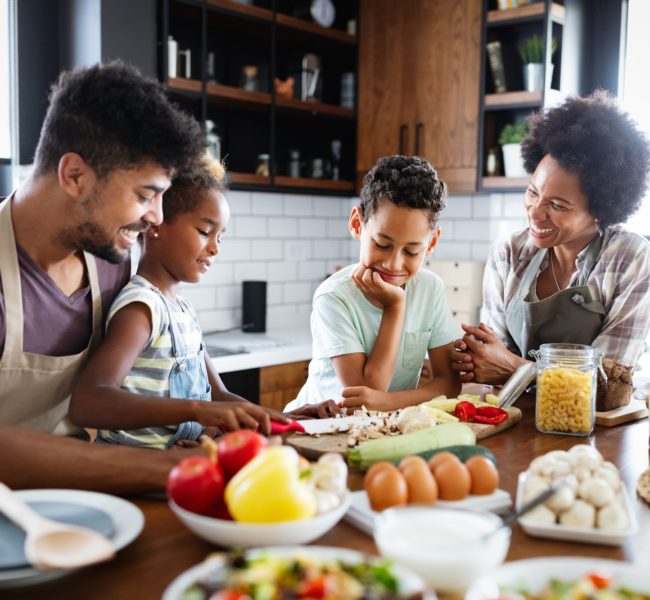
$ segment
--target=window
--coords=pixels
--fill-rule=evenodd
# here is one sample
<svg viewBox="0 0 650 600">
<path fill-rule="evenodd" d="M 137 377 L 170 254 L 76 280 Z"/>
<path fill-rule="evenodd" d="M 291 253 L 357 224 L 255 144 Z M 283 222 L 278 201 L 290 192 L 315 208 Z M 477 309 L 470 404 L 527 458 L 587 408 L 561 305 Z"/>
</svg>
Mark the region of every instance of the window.
<svg viewBox="0 0 650 600">
<path fill-rule="evenodd" d="M 646 0 L 628 0 L 627 34 L 623 92 L 623 104 L 642 130 L 650 137 L 650 71 L 647 66 L 648 56 L 650 56 L 650 37 L 647 32 L 647 25 L 650 21 L 650 3 Z M 627 224 L 629 228 L 643 235 L 650 236 L 650 192 L 646 197 L 640 210 L 630 218 Z"/>
<path fill-rule="evenodd" d="M 10 31 L 9 24 L 10 19 L 9 14 L 9 0 L 0 0 L 0 160 L 11 158 L 11 139 L 10 116 L 10 97 L 11 89 L 9 76 L 10 70 L 10 46 L 9 35 Z"/>
</svg>

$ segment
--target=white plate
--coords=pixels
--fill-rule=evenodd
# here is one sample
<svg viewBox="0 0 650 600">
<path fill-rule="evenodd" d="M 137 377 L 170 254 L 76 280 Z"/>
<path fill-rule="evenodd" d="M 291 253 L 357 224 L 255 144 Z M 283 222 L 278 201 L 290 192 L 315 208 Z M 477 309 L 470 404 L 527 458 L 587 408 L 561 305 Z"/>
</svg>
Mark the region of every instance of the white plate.
<svg viewBox="0 0 650 600">
<path fill-rule="evenodd" d="M 144 525 L 144 517 L 140 509 L 130 502 L 120 498 L 106 494 L 87 491 L 52 489 L 43 489 L 39 490 L 30 490 L 16 491 L 17 496 L 25 501 L 58 502 L 86 506 L 100 510 L 110 516 L 114 525 L 114 531 L 111 542 L 116 551 L 122 549 L 134 540 L 140 533 Z M 33 568 L 23 568 L 0 571 L 0 588 L 6 588 L 32 585 L 61 577 L 71 572 L 70 570 L 50 570 L 44 571 Z"/>
<path fill-rule="evenodd" d="M 564 525 L 558 523 L 549 525 L 540 524 L 523 516 L 518 521 L 525 532 L 532 536 L 571 541 L 617 546 L 622 545 L 626 540 L 637 532 L 638 528 L 634 512 L 627 491 L 623 484 L 622 489 L 625 510 L 628 517 L 628 528 L 619 532 L 602 530 L 595 528 L 583 528 Z M 526 472 L 519 474 L 516 499 L 516 509 L 520 508 L 523 503 L 523 493 L 526 477 Z"/>
<path fill-rule="evenodd" d="M 511 498 L 509 493 L 498 488 L 493 494 L 482 496 L 471 495 L 463 500 L 455 501 L 446 501 L 438 500 L 435 505 L 436 508 L 457 508 L 462 509 L 494 512 L 499 514 L 511 509 Z M 344 519 L 369 535 L 373 535 L 374 519 L 377 514 L 370 506 L 367 495 L 364 490 L 352 492 L 351 505 Z"/>
<path fill-rule="evenodd" d="M 553 557 L 523 560 L 507 563 L 498 569 L 493 574 L 473 583 L 464 600 L 489 600 L 500 597 L 499 588 L 507 587 L 508 589 L 521 588 L 523 584 L 530 593 L 538 592 L 553 578 L 573 580 L 593 571 L 613 577 L 613 585 L 620 585 L 639 593 L 650 594 L 650 575 L 646 566 L 636 565 L 619 561 L 592 558 L 570 557 Z"/>
<path fill-rule="evenodd" d="M 351 563 L 361 562 L 367 558 L 362 553 L 347 549 L 321 546 L 301 546 L 296 547 L 277 547 L 261 548 L 247 551 L 253 555 L 260 554 L 268 555 L 272 554 L 279 557 L 286 557 L 299 553 L 304 556 L 310 556 L 316 559 L 325 560 L 345 561 Z M 192 567 L 173 580 L 163 593 L 162 600 L 178 600 L 189 586 L 197 581 L 206 577 L 212 570 L 217 569 L 224 564 L 224 555 L 212 555 L 201 563 Z M 417 575 L 411 571 L 398 565 L 393 565 L 394 572 L 398 580 L 399 592 L 405 596 L 424 591 L 423 600 L 437 600 L 435 593 L 428 590 L 424 581 Z"/>
</svg>

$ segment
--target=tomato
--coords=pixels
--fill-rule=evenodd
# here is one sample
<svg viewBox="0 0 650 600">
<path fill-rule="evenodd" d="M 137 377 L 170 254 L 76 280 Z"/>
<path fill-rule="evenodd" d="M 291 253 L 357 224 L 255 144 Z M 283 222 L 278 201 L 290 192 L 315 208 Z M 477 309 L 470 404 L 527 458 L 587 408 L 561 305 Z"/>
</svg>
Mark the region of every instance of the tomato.
<svg viewBox="0 0 650 600">
<path fill-rule="evenodd" d="M 588 575 L 588 577 L 597 589 L 606 589 L 610 585 L 611 581 L 611 577 L 606 576 L 595 572 L 593 572 Z"/>
<path fill-rule="evenodd" d="M 250 596 L 242 593 L 235 590 L 222 590 L 210 596 L 209 600 L 250 600 Z"/>
<path fill-rule="evenodd" d="M 183 460 L 171 470 L 167 480 L 167 495 L 179 506 L 194 513 L 206 514 L 218 504 L 223 501 L 223 497 L 225 485 L 225 478 L 220 466 L 214 463 L 207 457 L 196 456 L 187 458 Z"/>
<path fill-rule="evenodd" d="M 208 511 L 207 516 L 219 519 L 226 520 L 234 520 L 228 509 L 226 502 L 222 500 Z"/>
<path fill-rule="evenodd" d="M 309 599 L 324 598 L 326 595 L 326 578 L 323 576 L 318 577 L 307 580 L 300 583 L 297 593 L 298 598 L 311 598 Z"/>
<path fill-rule="evenodd" d="M 229 479 L 254 457 L 267 447 L 268 443 L 265 437 L 251 430 L 239 430 L 225 435 L 218 440 L 218 461 L 226 476 Z"/>
</svg>

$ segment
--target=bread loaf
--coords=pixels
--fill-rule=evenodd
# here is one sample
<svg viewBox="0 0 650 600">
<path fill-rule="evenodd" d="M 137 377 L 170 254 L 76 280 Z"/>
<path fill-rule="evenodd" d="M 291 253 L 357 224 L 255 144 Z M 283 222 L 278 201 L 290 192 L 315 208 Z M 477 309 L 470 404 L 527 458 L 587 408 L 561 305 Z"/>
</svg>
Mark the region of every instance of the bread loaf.
<svg viewBox="0 0 650 600">
<path fill-rule="evenodd" d="M 598 372 L 598 377 L 596 407 L 596 411 L 609 411 L 629 404 L 633 391 L 632 369 L 611 359 L 603 358 L 603 368 L 608 378 L 607 382 L 604 381 L 600 372 Z"/>
</svg>

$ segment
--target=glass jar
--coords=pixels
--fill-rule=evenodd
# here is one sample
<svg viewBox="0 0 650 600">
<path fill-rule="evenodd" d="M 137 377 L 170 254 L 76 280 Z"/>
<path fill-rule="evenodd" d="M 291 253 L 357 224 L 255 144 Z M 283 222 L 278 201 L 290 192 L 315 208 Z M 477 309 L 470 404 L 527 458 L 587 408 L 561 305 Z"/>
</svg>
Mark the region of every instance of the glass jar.
<svg viewBox="0 0 650 600">
<path fill-rule="evenodd" d="M 270 159 L 270 155 L 266 153 L 258 154 L 258 163 L 255 174 L 259 176 L 269 177 L 270 173 L 270 165 L 269 163 Z"/>
<path fill-rule="evenodd" d="M 601 355 L 599 350 L 590 346 L 574 344 L 552 343 L 541 345 L 539 351 L 531 352 L 537 360 L 537 383 L 535 420 L 537 429 L 544 433 L 553 433 L 580 436 L 587 436 L 592 432 L 595 422 L 596 372 L 600 365 Z"/>
</svg>

